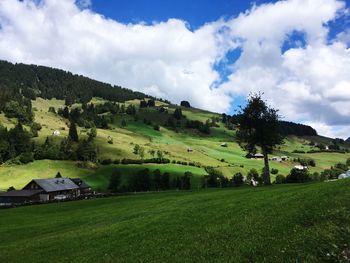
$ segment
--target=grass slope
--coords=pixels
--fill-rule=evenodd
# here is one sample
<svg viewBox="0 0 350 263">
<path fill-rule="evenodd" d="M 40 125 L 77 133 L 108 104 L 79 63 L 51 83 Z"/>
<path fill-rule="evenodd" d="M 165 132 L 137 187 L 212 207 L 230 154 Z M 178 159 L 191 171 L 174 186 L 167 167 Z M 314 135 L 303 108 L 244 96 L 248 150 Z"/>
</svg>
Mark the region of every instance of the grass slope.
<svg viewBox="0 0 350 263">
<path fill-rule="evenodd" d="M 248 170 L 254 168 L 261 172 L 263 165 L 263 160 L 251 160 L 244 157 L 246 153 L 242 150 L 234 139 L 234 132 L 224 128 L 222 124 L 218 128 L 213 128 L 209 136 L 200 135 L 190 130 L 181 131 L 177 133 L 164 127 L 160 131 L 155 131 L 152 126 L 144 124 L 142 119 L 136 121 L 128 115 L 116 115 L 114 122 L 109 130 L 98 129 L 96 141 L 100 160 L 107 159 L 121 159 L 125 158 L 134 159 L 141 158 L 133 153 L 133 149 L 136 143 L 145 148 L 146 158 L 150 158 L 149 150 L 160 150 L 167 153 L 165 157 L 175 161 L 194 162 L 200 163 L 204 166 L 212 166 L 221 171 L 226 177 L 230 177 L 235 173 L 240 172 L 246 175 Z M 0 166 L 0 190 L 7 189 L 10 185 L 18 188 L 32 178 L 52 177 L 59 171 L 67 177 L 81 177 L 88 178 L 92 175 L 90 182 L 96 189 L 105 190 L 110 174 L 110 169 L 100 169 L 95 171 L 80 169 L 75 166 L 73 162 L 41 161 L 36 160 L 34 164 L 23 166 Z M 310 168 L 310 172 L 319 172 L 339 162 L 343 162 L 350 157 L 350 154 L 330 153 L 323 153 L 307 154 L 293 153 L 294 150 L 305 151 L 311 150 L 310 141 L 321 142 L 325 144 L 329 144 L 329 139 L 322 137 L 308 137 L 300 138 L 292 136 L 286 138 L 285 142 L 273 155 L 286 155 L 292 158 L 313 158 L 316 162 L 316 168 Z M 35 110 L 35 121 L 40 123 L 43 127 L 35 141 L 40 144 L 57 129 L 61 131 L 61 135 L 55 140 L 59 140 L 68 134 L 67 120 L 47 111 L 53 105 L 56 109 L 64 107 L 64 101 L 55 99 L 49 100 L 39 98 L 32 103 Z M 204 121 L 213 117 L 218 117 L 218 114 L 191 108 L 184 108 L 183 112 L 188 119 Z M 293 166 L 298 164 L 292 161 L 286 162 L 271 162 L 271 168 L 277 168 L 280 174 L 287 175 Z M 0 113 L 0 121 L 8 127 L 12 127 L 16 120 L 8 119 Z M 168 165 L 167 171 L 174 174 L 178 174 L 178 165 Z M 127 166 L 127 174 L 136 173 L 140 166 Z M 86 129 L 78 128 L 80 137 L 86 136 Z M 104 103 L 103 99 L 93 98 L 93 104 Z M 121 128 L 121 119 L 127 119 L 127 127 Z M 139 105 L 138 99 L 125 103 Z M 191 170 L 191 167 L 181 167 L 181 172 Z M 114 144 L 108 144 L 108 138 L 113 138 Z M 226 142 L 228 147 L 220 147 L 221 142 Z M 148 109 L 150 114 L 154 114 L 155 109 Z M 175 107 L 169 104 L 169 110 L 173 111 Z M 192 148 L 194 152 L 188 153 L 187 148 Z M 204 174 L 203 168 L 200 173 L 194 174 Z M 78 103 L 73 107 L 81 107 Z M 157 105 L 165 103 L 156 102 Z"/>
<path fill-rule="evenodd" d="M 228 262 L 339 262 L 343 251 L 350 245 L 350 179 L 335 182 L 298 185 L 288 185 L 258 188 L 248 188 L 186 192 L 173 192 L 153 194 L 140 194 L 120 197 L 25 207 L 1 211 L 0 222 L 0 262 Z"/>
</svg>

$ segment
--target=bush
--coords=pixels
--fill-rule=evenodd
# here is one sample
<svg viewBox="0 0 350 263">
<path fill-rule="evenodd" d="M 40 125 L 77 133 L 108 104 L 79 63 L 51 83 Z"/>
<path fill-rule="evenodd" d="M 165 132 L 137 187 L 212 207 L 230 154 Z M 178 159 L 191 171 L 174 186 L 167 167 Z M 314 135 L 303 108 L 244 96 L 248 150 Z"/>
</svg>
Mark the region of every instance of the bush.
<svg viewBox="0 0 350 263">
<path fill-rule="evenodd" d="M 112 164 L 112 160 L 110 159 L 105 159 L 101 161 L 101 164 L 104 165 L 108 165 Z"/>
<path fill-rule="evenodd" d="M 111 175 L 108 188 L 111 192 L 116 193 L 120 190 L 119 189 L 121 181 L 121 176 L 120 172 L 116 170 L 117 171 L 113 171 L 112 175 Z"/>
<path fill-rule="evenodd" d="M 260 180 L 259 179 L 259 174 L 257 170 L 256 169 L 252 169 L 248 172 L 247 176 L 247 180 L 250 181 L 253 179 L 256 181 Z"/>
<path fill-rule="evenodd" d="M 244 181 L 243 180 L 243 175 L 241 173 L 237 173 L 233 176 L 232 181 L 233 185 L 238 187 L 239 186 L 243 185 Z"/>
<path fill-rule="evenodd" d="M 155 129 L 153 130 L 160 131 L 160 126 L 157 124 L 155 124 L 153 128 Z"/>
<path fill-rule="evenodd" d="M 278 174 L 279 170 L 275 168 L 272 168 L 271 170 L 271 174 L 275 174 L 273 175 Z"/>
<path fill-rule="evenodd" d="M 32 153 L 26 152 L 28 153 L 23 153 L 19 156 L 19 160 L 22 164 L 26 164 L 34 161 L 34 158 Z"/>
<path fill-rule="evenodd" d="M 350 166 L 350 159 L 349 157 L 346 161 L 346 165 L 349 166 Z"/>
<path fill-rule="evenodd" d="M 314 172 L 311 176 L 311 180 L 314 181 L 322 181 L 321 175 L 317 172 Z"/>
<path fill-rule="evenodd" d="M 120 164 L 120 160 L 119 159 L 115 159 L 113 162 L 113 164 Z"/>
<path fill-rule="evenodd" d="M 311 180 L 309 173 L 306 169 L 302 170 L 301 170 L 294 168 L 293 168 L 288 176 L 287 175 L 286 182 L 289 183 L 302 183 L 307 182 Z"/>
<path fill-rule="evenodd" d="M 275 184 L 284 184 L 286 181 L 286 177 L 282 175 L 277 175 L 275 179 Z"/>
</svg>

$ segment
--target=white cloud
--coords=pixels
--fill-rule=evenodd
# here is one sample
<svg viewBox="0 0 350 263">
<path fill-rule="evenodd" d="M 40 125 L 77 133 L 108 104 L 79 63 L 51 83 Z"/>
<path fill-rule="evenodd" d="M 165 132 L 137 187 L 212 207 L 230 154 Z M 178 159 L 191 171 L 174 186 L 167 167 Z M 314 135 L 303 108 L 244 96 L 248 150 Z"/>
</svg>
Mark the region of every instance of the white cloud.
<svg viewBox="0 0 350 263">
<path fill-rule="evenodd" d="M 123 24 L 106 18 L 87 9 L 82 10 L 77 7 L 73 0 L 50 0 L 42 1 L 36 4 L 32 1 L 1 0 L 0 5 L 0 21 L 2 28 L 0 32 L 0 57 L 14 62 L 34 63 L 62 68 L 77 73 L 84 74 L 96 79 L 138 90 L 171 100 L 178 103 L 184 99 L 188 99 L 193 105 L 216 111 L 226 111 L 229 107 L 230 98 L 221 91 L 209 88 L 219 77 L 218 73 L 213 69 L 213 64 L 225 54 L 227 48 L 231 47 L 230 40 L 223 39 L 223 35 L 218 33 L 222 21 L 207 24 L 193 32 L 188 28 L 186 22 L 175 19 L 150 25 L 140 24 Z"/>
<path fill-rule="evenodd" d="M 135 24 L 125 24 L 106 18 L 87 9 L 92 1 L 81 0 L 76 3 L 72 0 L 23 0 L 0 0 L 0 58 L 16 62 L 32 63 L 58 67 L 114 84 L 120 85 L 177 102 L 187 98 L 195 106 L 219 112 L 228 110 L 233 99 L 229 96 L 246 95 L 252 91 L 263 91 L 271 104 L 281 110 L 281 114 L 290 120 L 303 120 L 308 123 L 314 123 L 320 133 L 345 137 L 350 136 L 350 89 L 350 56 L 348 31 L 340 32 L 335 39 L 328 40 L 328 23 L 343 14 L 349 13 L 344 2 L 335 0 L 290 0 L 256 6 L 242 14 L 226 21 L 222 20 L 206 24 L 194 31 L 190 30 L 186 22 L 176 19 L 149 25 L 143 23 Z M 230 66 L 232 73 L 226 82 L 220 83 L 220 74 L 214 68 L 215 63 L 226 60 L 227 52 L 239 47 L 242 51 L 238 60 Z M 305 39 L 295 41 L 295 45 L 286 50 L 282 48 L 285 43 L 291 43 L 290 38 L 294 32 L 301 32 Z"/>
<path fill-rule="evenodd" d="M 346 11 L 344 2 L 332 0 L 290 0 L 255 7 L 251 10 L 230 21 L 231 33 L 233 37 L 242 39 L 242 55 L 234 65 L 235 69 L 234 73 L 229 77 L 229 81 L 223 84 L 220 88 L 226 91 L 243 95 L 256 91 L 264 91 L 265 96 L 272 105 L 280 109 L 281 114 L 288 120 L 304 120 L 304 122 L 313 123 L 321 134 L 341 136 L 345 138 L 350 136 L 350 107 L 346 106 L 350 104 L 350 74 L 350 52 L 345 42 L 338 39 L 346 39 L 343 34 L 330 43 L 327 39 L 329 30 L 327 23 L 333 20 Z M 305 37 L 305 46 L 299 44 L 286 50 L 282 50 L 283 44 L 288 41 L 293 32 L 302 32 Z"/>
</svg>

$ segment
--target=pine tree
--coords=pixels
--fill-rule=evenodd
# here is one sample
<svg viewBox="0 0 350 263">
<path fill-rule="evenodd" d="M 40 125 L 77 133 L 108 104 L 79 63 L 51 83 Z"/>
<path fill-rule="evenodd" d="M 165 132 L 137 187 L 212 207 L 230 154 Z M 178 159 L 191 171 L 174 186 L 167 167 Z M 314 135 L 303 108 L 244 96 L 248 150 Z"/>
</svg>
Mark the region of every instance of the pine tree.
<svg viewBox="0 0 350 263">
<path fill-rule="evenodd" d="M 71 122 L 71 124 L 69 128 L 69 136 L 68 136 L 70 140 L 75 141 L 73 142 L 78 142 L 79 140 L 76 126 L 75 122 Z"/>
</svg>

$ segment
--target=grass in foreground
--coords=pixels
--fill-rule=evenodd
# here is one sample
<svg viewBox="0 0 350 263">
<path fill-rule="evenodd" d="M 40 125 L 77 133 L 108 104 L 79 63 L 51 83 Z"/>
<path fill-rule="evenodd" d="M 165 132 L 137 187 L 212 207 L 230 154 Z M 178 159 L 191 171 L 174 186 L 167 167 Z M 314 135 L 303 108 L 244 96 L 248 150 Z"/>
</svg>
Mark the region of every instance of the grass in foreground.
<svg viewBox="0 0 350 263">
<path fill-rule="evenodd" d="M 341 261 L 342 253 L 350 244 L 350 179 L 335 182 L 299 185 L 288 185 L 258 188 L 248 188 L 186 192 L 176 192 L 153 194 L 140 194 L 120 197 L 25 207 L 0 211 L 0 262 L 133 262 L 137 261 L 150 262 L 301 262 Z"/>
</svg>

